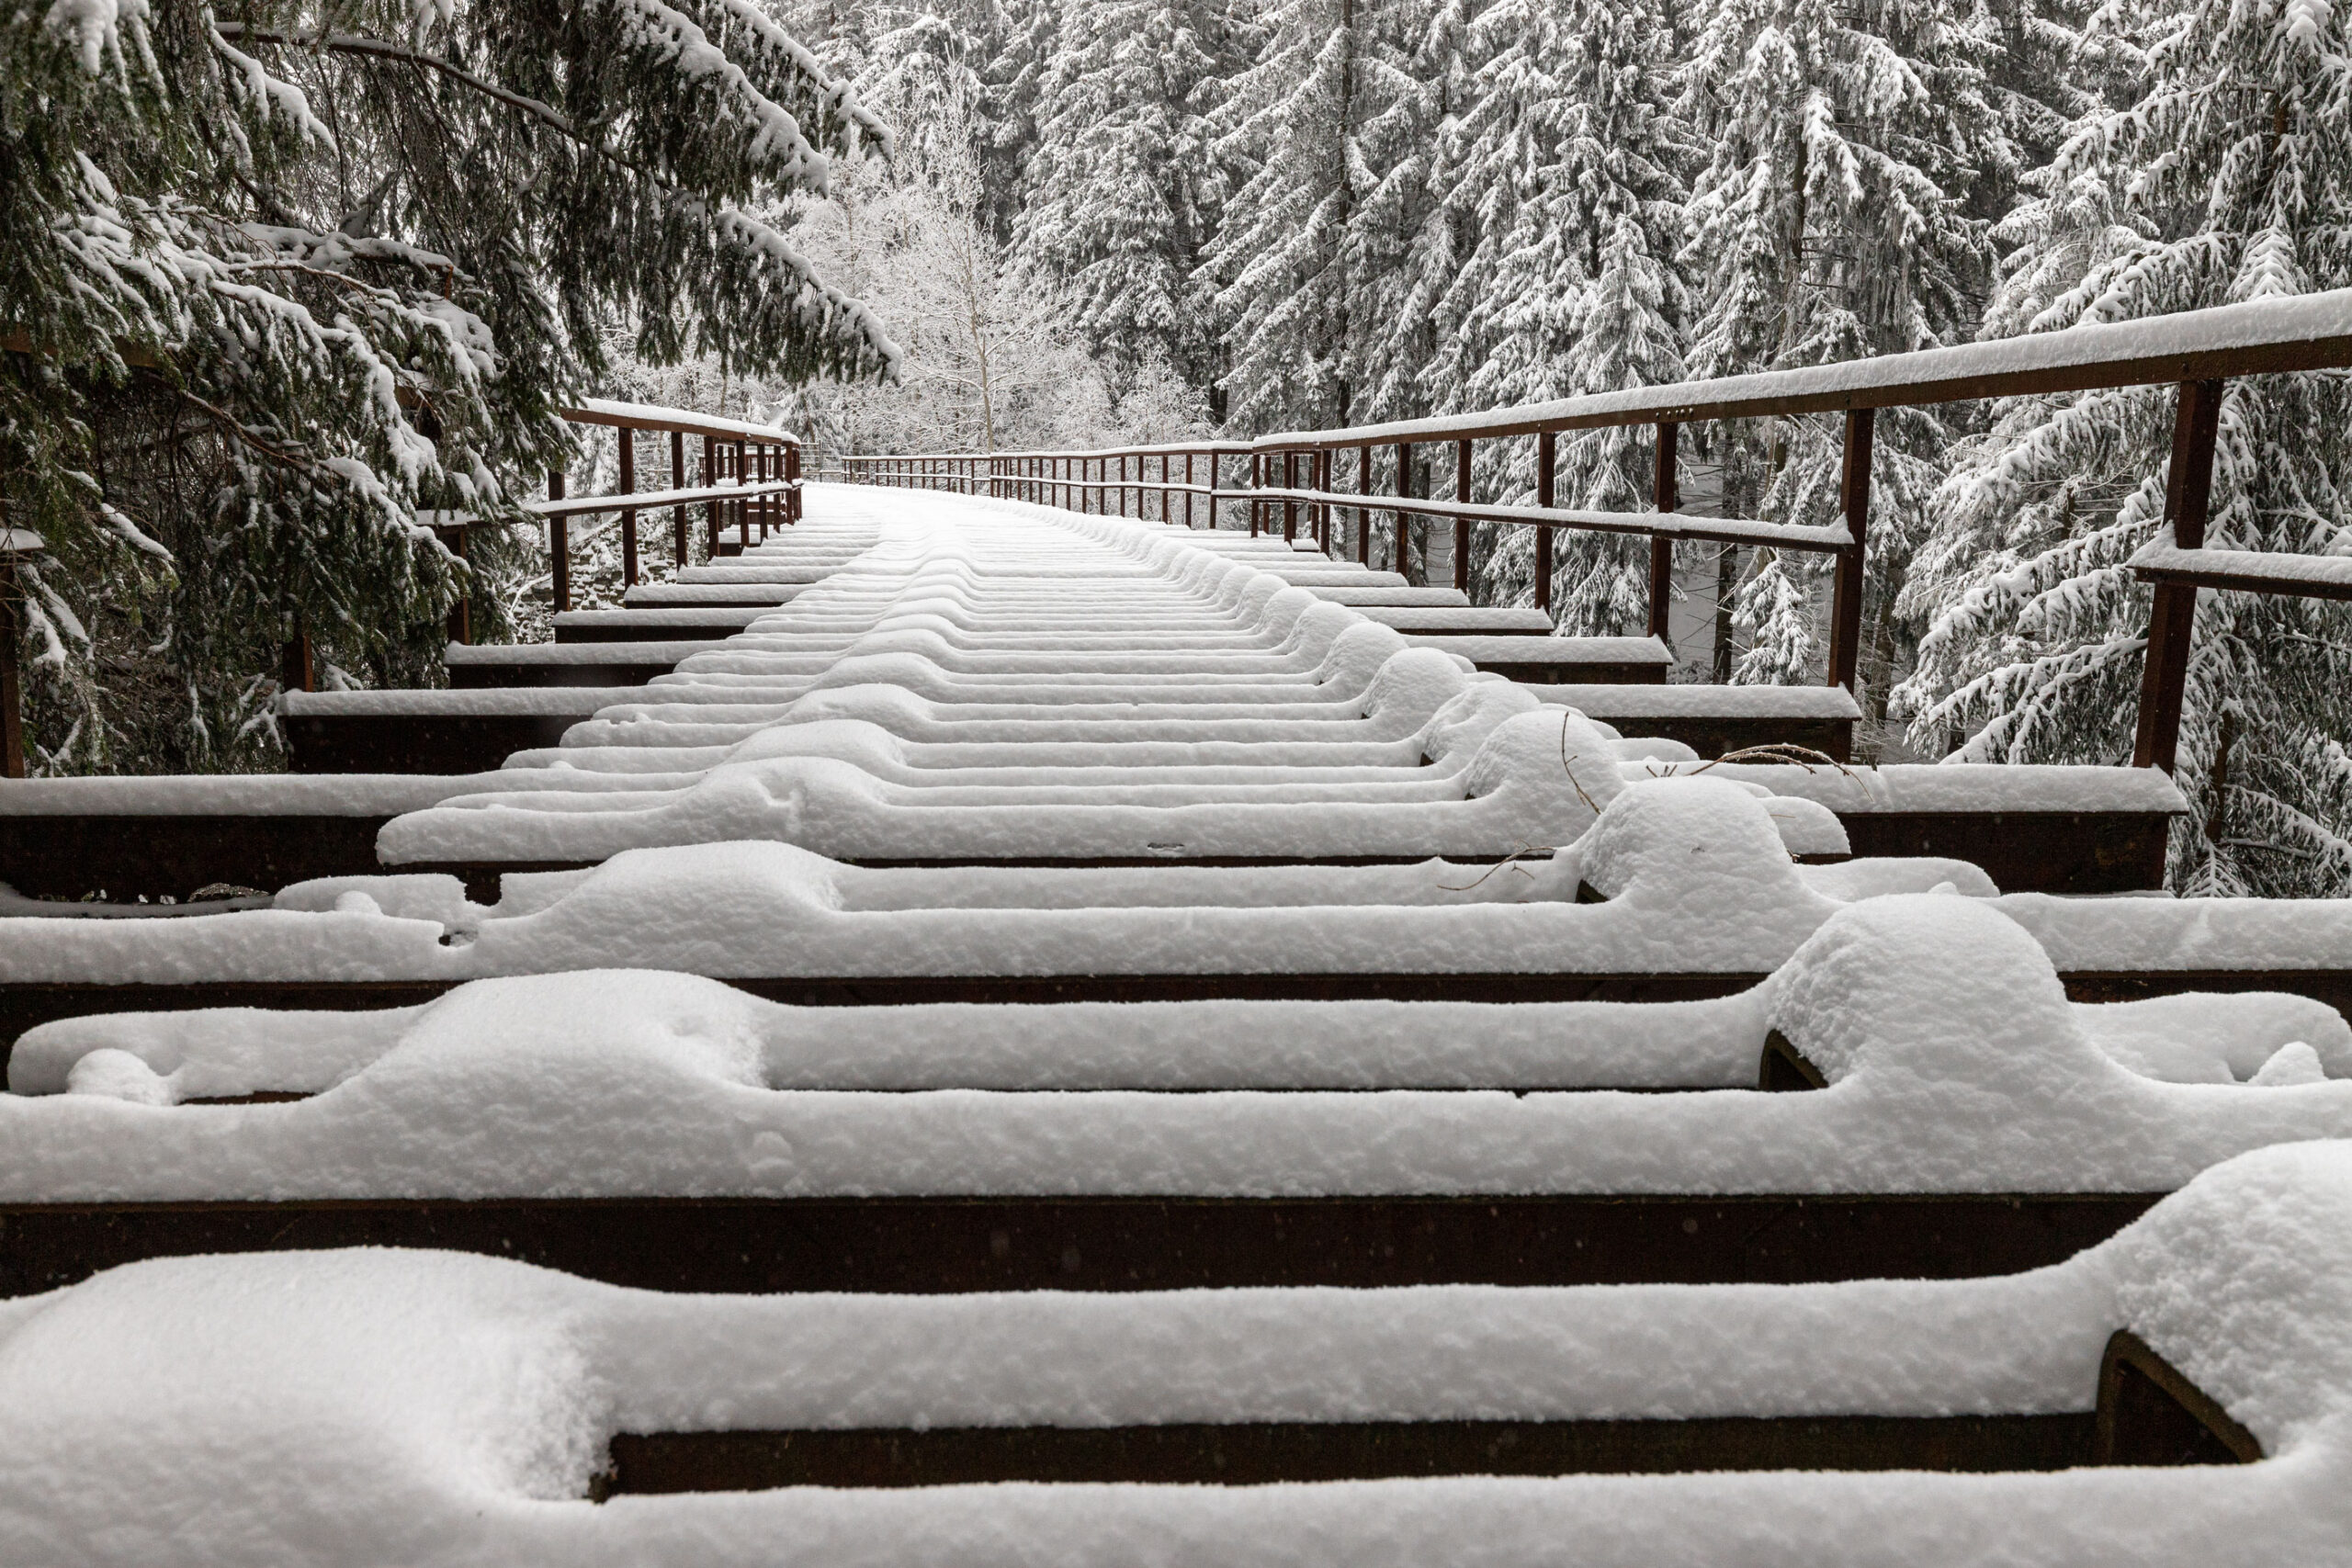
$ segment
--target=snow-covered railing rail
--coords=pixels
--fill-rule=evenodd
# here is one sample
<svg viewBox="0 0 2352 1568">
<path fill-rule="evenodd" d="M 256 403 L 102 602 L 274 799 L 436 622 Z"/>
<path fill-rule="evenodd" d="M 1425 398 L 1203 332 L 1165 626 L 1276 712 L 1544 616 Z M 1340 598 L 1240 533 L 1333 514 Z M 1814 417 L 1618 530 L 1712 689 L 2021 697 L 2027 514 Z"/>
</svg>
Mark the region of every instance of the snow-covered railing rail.
<svg viewBox="0 0 2352 1568">
<path fill-rule="evenodd" d="M 1195 496 L 1205 501 L 1205 526 L 1216 527 L 1218 501 L 1246 499 L 1247 492 L 1219 489 L 1219 474 L 1224 463 L 1250 457 L 1251 446 L 1243 441 L 1207 442 L 1053 451 L 854 456 L 842 458 L 845 480 L 892 487 L 937 489 L 1056 505 L 1083 513 L 1114 513 L 1143 516 L 1145 495 L 1158 495 L 1159 519 L 1193 526 Z M 1157 459 L 1157 477 L 1149 475 L 1147 465 Z M 1181 513 L 1170 501 L 1182 495 Z"/>
<path fill-rule="evenodd" d="M 2341 600 L 2352 599 L 2352 558 L 2179 547 L 2169 535 L 2164 535 L 2134 555 L 2128 563 L 2141 579 L 2154 582 Z"/>
<path fill-rule="evenodd" d="M 1669 596 L 1673 538 L 1717 536 L 1796 548 L 1831 547 L 1837 556 L 1828 682 L 1851 689 L 1858 655 L 1874 414 L 1876 409 L 2169 382 L 2180 388 L 2165 510 L 2171 555 L 2134 562 L 2157 583 L 2134 762 L 2171 769 L 2175 760 L 2197 586 L 2343 596 L 2352 577 L 2311 557 L 2263 561 L 2201 550 L 2211 485 L 2216 420 L 2223 380 L 2233 376 L 2352 367 L 2352 289 L 2334 291 L 1838 364 L 1574 398 L 1474 415 L 1262 436 L 1253 442 L 1253 474 L 1264 479 L 1281 463 L 1282 484 L 1264 486 L 1255 506 L 1283 505 L 1286 536 L 1295 532 L 1296 509 L 1306 505 L 1328 548 L 1337 452 L 1356 453 L 1358 558 L 1368 557 L 1371 513 L 1452 518 L 1456 526 L 1456 576 L 1467 567 L 1467 526 L 1473 519 L 1536 526 L 1536 603 L 1548 608 L 1552 529 L 1562 527 L 1649 533 L 1653 539 L 1650 620 L 1653 636 L 1663 632 Z M 1736 523 L 1714 536 L 1686 531 L 1677 512 L 1677 442 L 1681 423 L 1827 412 L 1846 414 L 1840 528 L 1803 530 L 1812 540 L 1773 525 Z M 1604 525 L 1591 516 L 1532 517 L 1470 504 L 1474 443 L 1482 439 L 1535 437 L 1538 511 L 1550 509 L 1559 432 L 1644 423 L 1656 426 L 1655 512 L 1615 514 Z M 1415 446 L 1440 443 L 1454 446 L 1456 501 L 1450 505 L 1410 496 Z M 1365 504 L 1375 451 L 1394 447 L 1399 495 Z M 1300 488 L 1301 459 L 1311 470 Z"/>
<path fill-rule="evenodd" d="M 749 545 L 754 525 L 764 538 L 772 527 L 797 522 L 801 514 L 797 485 L 801 470 L 799 440 L 780 427 L 654 405 L 593 398 L 560 411 L 567 422 L 616 428 L 620 492 L 636 491 L 635 435 L 643 431 L 670 436 L 670 488 L 632 507 L 534 508 L 549 517 L 556 609 L 569 609 L 569 569 L 563 554 L 563 518 L 584 512 L 620 510 L 625 587 L 639 583 L 638 510 L 669 506 L 673 511 L 673 552 L 680 567 L 689 564 L 688 505 L 700 499 L 708 502 L 707 550 L 718 554 L 720 533 L 731 515 L 741 543 Z M 706 492 L 725 485 L 723 494 L 688 494 L 684 443 L 686 435 L 699 435 L 703 446 L 695 490 Z M 564 500 L 565 476 L 560 470 L 549 475 L 549 501 Z M 772 498 L 784 496 L 780 512 Z"/>
<path fill-rule="evenodd" d="M 721 528 L 731 519 L 747 545 L 755 524 L 761 535 L 799 519 L 800 446 L 797 437 L 778 427 L 667 407 L 592 398 L 556 411 L 567 423 L 616 429 L 620 492 L 612 496 L 567 498 L 565 469 L 548 472 L 548 500 L 526 505 L 548 521 L 553 604 L 558 613 L 571 609 L 569 519 L 576 515 L 619 512 L 625 586 L 639 581 L 638 520 L 640 510 L 672 509 L 674 558 L 682 568 L 690 562 L 688 507 L 698 502 L 707 504 L 708 553 L 718 554 Z M 671 488 L 640 494 L 636 490 L 635 436 L 640 432 L 670 435 Z M 315 669 L 308 633 L 300 627 L 283 649 L 281 681 L 286 690 L 316 691 Z M 461 514 L 424 513 L 421 517 L 459 559 L 467 558 L 473 519 Z M 448 637 L 461 645 L 472 642 L 470 594 L 460 597 L 448 612 Z M 697 483 L 688 484 L 684 440 L 691 434 L 703 441 Z M 0 711 L 17 713 L 17 704 L 0 699 Z"/>
<path fill-rule="evenodd" d="M 1549 610 L 1553 531 L 1563 528 L 1648 536 L 1652 541 L 1649 633 L 1663 636 L 1670 602 L 1673 541 L 1689 537 L 1834 554 L 1836 561 L 1827 683 L 1853 689 L 1858 658 L 1874 419 L 1877 409 L 2170 382 L 2179 389 L 2162 541 L 2131 564 L 2156 586 L 2133 761 L 2170 771 L 2175 763 L 2196 592 L 2199 587 L 2352 598 L 2352 559 L 2204 549 L 2221 389 L 2229 377 L 2352 367 L 2352 288 L 1829 365 L 1651 387 L 1430 419 L 1263 435 L 1249 443 L 1250 490 L 1210 493 L 1212 522 L 1218 501 L 1247 501 L 1252 534 L 1273 528 L 1295 539 L 1303 509 L 1313 536 L 1329 550 L 1336 511 L 1355 510 L 1355 558 L 1368 563 L 1373 513 L 1389 513 L 1400 534 L 1412 517 L 1452 521 L 1455 588 L 1466 590 L 1473 521 L 1535 528 L 1534 603 Z M 1679 511 L 1678 446 L 1683 423 L 1840 412 L 1846 416 L 1838 523 L 1824 526 L 1691 516 Z M 1655 426 L 1654 511 L 1603 513 L 1553 506 L 1559 433 L 1642 424 Z M 988 492 L 1069 503 L 1055 465 L 1092 454 L 1001 454 L 992 458 L 911 456 L 851 460 L 851 477 L 888 483 L 989 485 Z M 1473 502 L 1475 443 L 1532 436 L 1537 446 L 1535 506 Z M 1423 458 L 1417 495 L 1416 448 L 1443 445 L 1453 447 L 1454 497 L 1433 497 L 1436 465 Z M 1395 494 L 1374 493 L 1374 464 L 1386 448 Z M 1340 453 L 1352 452 L 1355 487 L 1343 491 L 1334 472 Z M 1081 480 L 1080 498 L 1105 487 Z"/>
</svg>

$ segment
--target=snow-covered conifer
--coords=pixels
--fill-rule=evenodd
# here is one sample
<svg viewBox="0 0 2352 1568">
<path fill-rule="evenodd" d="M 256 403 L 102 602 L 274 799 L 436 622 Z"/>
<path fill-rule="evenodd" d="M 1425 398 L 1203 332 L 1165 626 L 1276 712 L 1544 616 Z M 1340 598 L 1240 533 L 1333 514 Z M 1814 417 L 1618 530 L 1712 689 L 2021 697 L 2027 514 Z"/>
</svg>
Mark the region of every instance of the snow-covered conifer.
<svg viewBox="0 0 2352 1568">
<path fill-rule="evenodd" d="M 1215 288 L 1227 355 L 1227 417 L 1248 429 L 1349 423 L 1365 407 L 1366 341 L 1380 331 L 1361 291 L 1367 280 L 1354 243 L 1362 237 L 1356 211 L 1380 183 L 1381 171 L 1368 154 L 1364 133 L 1410 83 L 1396 27 L 1400 11 L 1419 10 L 1421 0 L 1276 0 L 1261 18 L 1263 41 L 1253 63 L 1232 79 L 1212 119 L 1217 154 L 1234 172 L 1224 225 L 1203 263 Z"/>
<path fill-rule="evenodd" d="M 44 767 L 221 766 L 251 755 L 238 742 L 266 730 L 278 642 L 306 627 L 327 664 L 364 679 L 414 672 L 438 649 L 438 617 L 460 570 L 417 513 L 450 508 L 504 522 L 570 450 L 557 404 L 594 385 L 606 321 L 633 320 L 638 351 L 657 361 L 697 349 L 783 376 L 874 374 L 894 353 L 877 321 L 812 273 L 763 204 L 824 185 L 832 164 L 881 138 L 882 127 L 752 0 L 459 0 L 426 7 L 374 0 L 322 10 L 287 0 L 242 6 L 232 20 L 191 1 L 18 8 L 0 37 L 0 289 L 14 348 L 0 367 L 0 486 L 12 523 L 43 534 L 52 554 L 28 574 L 34 743 Z"/>
<path fill-rule="evenodd" d="M 2007 129 L 1984 92 L 1996 39 L 1984 12 L 1919 0 L 1712 0 L 1695 20 L 1696 50 L 1681 76 L 1685 114 L 1713 152 L 1693 191 L 1694 238 L 1686 254 L 1701 310 L 1693 325 L 1689 365 L 1701 377 L 1801 366 L 1925 347 L 1972 336 L 1991 254 L 1984 226 L 1964 205 L 1979 171 L 2006 156 Z M 1879 419 L 1865 621 L 1864 700 L 1883 704 L 1893 626 L 1890 607 L 1951 433 L 1934 411 L 1892 411 Z M 1753 422 L 1713 436 L 1724 469 L 1726 510 L 1782 522 L 1827 523 L 1838 511 L 1840 432 L 1826 416 Z M 1765 550 L 1740 592 L 1739 620 L 1754 633 L 1736 676 L 1747 682 L 1818 679 L 1825 640 L 1815 623 L 1813 591 L 1826 562 Z"/>
<path fill-rule="evenodd" d="M 1466 46 L 1477 63 L 1464 111 L 1439 147 L 1449 226 L 1461 235 L 1458 267 L 1437 303 L 1438 349 L 1423 374 L 1436 408 L 1475 410 L 1672 379 L 1679 374 L 1681 288 L 1673 260 L 1683 242 L 1682 175 L 1692 155 L 1670 105 L 1671 33 L 1659 6 L 1502 0 L 1478 15 Z M 1553 602 L 1567 632 L 1637 628 L 1646 618 L 1646 546 L 1636 540 L 1566 533 L 1555 537 Z M 1640 431 L 1573 434 L 1561 442 L 1555 496 L 1562 505 L 1636 509 L 1646 505 L 1651 444 Z M 1532 536 L 1523 529 L 1478 530 L 1476 572 L 1487 596 L 1503 604 L 1532 598 Z M 1515 443 L 1485 457 L 1478 494 L 1524 503 L 1535 496 L 1532 444 Z"/>
<path fill-rule="evenodd" d="M 1191 370 L 1204 384 L 1210 374 L 1215 329 L 1213 306 L 1197 271 L 1202 250 L 1216 225 L 1220 182 L 1200 103 L 1216 71 L 1227 28 L 1212 0 L 1099 0 L 1065 8 L 1036 96 L 1037 146 L 1030 164 L 1014 231 L 1024 265 L 1061 280 L 1084 335 L 1124 371 L 1153 356 Z"/>
<path fill-rule="evenodd" d="M 1984 330 L 1999 336 L 2352 285 L 2343 214 L 2352 209 L 2352 50 L 2341 12 L 2315 5 L 2192 4 L 2137 17 L 2121 34 L 2095 30 L 2087 41 L 2138 63 L 2139 89 L 2126 107 L 2086 114 L 2000 232 L 2012 248 Z M 2174 416 L 2170 388 L 2014 399 L 1996 408 L 1991 430 L 1965 446 L 1938 501 L 1940 531 L 1917 561 L 1902 609 L 1924 628 L 1917 671 L 1900 694 L 1918 744 L 1975 759 L 2114 762 L 2131 754 L 2150 596 L 2124 563 L 2159 531 Z M 2199 596 L 2177 779 L 2199 809 L 2173 831 L 2173 877 L 2183 889 L 2342 893 L 2352 882 L 2352 615 L 2324 601 L 2210 592 Z M 2222 408 L 2208 543 L 2222 547 L 2342 554 L 2352 543 L 2352 390 L 2340 376 L 2254 377 L 2230 383 Z"/>
</svg>

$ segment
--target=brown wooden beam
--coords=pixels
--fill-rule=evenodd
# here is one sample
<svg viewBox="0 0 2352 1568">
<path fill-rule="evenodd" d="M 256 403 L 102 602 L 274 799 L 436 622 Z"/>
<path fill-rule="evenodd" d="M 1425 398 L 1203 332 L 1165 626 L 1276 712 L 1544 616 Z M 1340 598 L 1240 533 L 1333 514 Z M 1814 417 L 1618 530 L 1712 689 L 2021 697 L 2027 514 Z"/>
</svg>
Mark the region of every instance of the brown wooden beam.
<svg viewBox="0 0 2352 1568">
<path fill-rule="evenodd" d="M 568 518 L 557 514 L 548 519 L 548 536 L 551 564 L 551 600 L 556 613 L 562 613 L 571 610 L 571 588 L 568 552 Z M 548 488 L 549 500 L 563 500 L 566 492 L 566 475 L 562 469 L 551 469 L 548 474 Z"/>
<path fill-rule="evenodd" d="M 1668 633 L 1672 593 L 1673 545 L 1669 538 L 1653 536 L 1650 547 L 1648 634 L 1664 640 Z M 1654 508 L 1662 514 L 1670 514 L 1679 510 L 1678 474 L 1679 424 L 1667 421 L 1657 425 L 1654 475 Z"/>
<path fill-rule="evenodd" d="M 2177 766 L 2187 669 L 2192 644 L 2197 589 L 2186 583 L 2166 582 L 2155 588 L 2143 672 L 2133 761 L 2135 766 L 2155 766 L 2170 773 Z M 2173 446 L 2168 468 L 2165 521 L 2176 544 L 2184 548 L 2202 547 L 2209 508 L 2219 412 L 2224 383 L 2219 380 L 2185 381 L 2178 389 Z"/>
<path fill-rule="evenodd" d="M 1827 683 L 1854 691 L 1857 675 L 1863 590 L 1866 572 L 1866 542 L 1875 412 L 1865 407 L 1847 413 L 1841 470 L 1841 511 L 1853 539 L 1836 558 Z"/>
<path fill-rule="evenodd" d="M 1467 518 L 1458 517 L 1453 521 L 1453 585 L 1457 592 L 1468 592 L 1471 543 L 1471 524 Z M 1467 438 L 1456 441 L 1456 502 L 1465 506 L 1471 502 L 1473 475 L 1473 442 Z"/>
<path fill-rule="evenodd" d="M 1538 433 L 1536 475 L 1537 506 L 1547 508 L 1555 504 L 1556 457 L 1556 434 L 1548 430 Z M 1533 605 L 1549 613 L 1553 570 L 1553 529 L 1537 528 L 1534 548 Z"/>
</svg>

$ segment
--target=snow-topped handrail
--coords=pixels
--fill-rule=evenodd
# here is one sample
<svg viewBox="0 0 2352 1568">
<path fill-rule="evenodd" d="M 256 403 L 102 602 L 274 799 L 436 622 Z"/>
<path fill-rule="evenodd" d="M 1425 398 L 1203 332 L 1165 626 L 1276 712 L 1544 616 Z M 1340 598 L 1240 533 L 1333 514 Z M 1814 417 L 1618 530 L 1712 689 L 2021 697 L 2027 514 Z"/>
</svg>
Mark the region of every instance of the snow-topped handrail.
<svg viewBox="0 0 2352 1568">
<path fill-rule="evenodd" d="M 800 521 L 801 445 L 797 436 L 778 426 L 657 405 L 587 397 L 558 411 L 570 423 L 615 428 L 619 491 L 608 496 L 567 499 L 563 470 L 550 472 L 548 499 L 528 508 L 548 520 L 554 605 L 559 613 L 570 608 L 567 518 L 584 513 L 619 512 L 625 587 L 639 581 L 638 511 L 671 508 L 673 555 L 680 568 L 691 564 L 688 505 L 707 504 L 707 554 L 720 554 L 720 534 L 730 513 L 743 547 L 750 546 L 754 524 L 763 539 L 771 529 Z M 640 433 L 668 434 L 671 485 L 666 491 L 638 492 L 636 472 L 636 436 Z M 701 437 L 699 484 L 688 485 L 685 436 Z M 450 617 L 451 640 L 469 642 L 468 605 L 461 604 Z M 462 551 L 462 531 L 453 542 Z"/>
<path fill-rule="evenodd" d="M 662 491 L 550 499 L 525 503 L 524 511 L 549 519 L 675 506 L 706 502 L 736 502 L 797 491 L 803 481 L 795 479 L 743 481 L 729 479 L 704 486 Z"/>
<path fill-rule="evenodd" d="M 1261 452 L 1330 449 L 1523 434 L 1586 428 L 1846 411 L 2352 367 L 2352 288 L 1894 355 L 1552 400 L 1487 412 L 1259 436 L 1251 446 Z"/>
<path fill-rule="evenodd" d="M 2352 601 L 2352 558 L 2180 547 L 2168 530 L 2131 558 L 2128 563 L 2139 578 L 2153 582 Z"/>
<path fill-rule="evenodd" d="M 1373 513 L 1393 517 L 1400 562 L 1412 517 L 1453 521 L 1455 589 L 1466 592 L 1472 522 L 1534 528 L 1533 604 L 1549 611 L 1554 532 L 1561 527 L 1651 537 L 1649 633 L 1663 637 L 1672 593 L 1672 542 L 1680 537 L 1832 553 L 1836 558 L 1827 683 L 1855 688 L 1876 409 L 2169 383 L 2179 389 L 2163 536 L 2130 565 L 2156 587 L 2133 761 L 2171 771 L 2176 758 L 2196 595 L 2201 587 L 2352 600 L 2352 559 L 2203 548 L 2221 389 L 2229 377 L 2352 367 L 2352 288 L 1831 364 L 1592 394 L 1486 412 L 1261 435 L 1250 442 L 1250 489 L 1241 493 L 1206 486 L 1212 527 L 1219 501 L 1246 499 L 1251 535 L 1272 531 L 1277 507 L 1285 541 L 1296 539 L 1302 508 L 1312 537 L 1328 553 L 1337 508 L 1355 511 L 1355 560 L 1369 564 Z M 1686 422 L 1842 412 L 1846 417 L 1838 525 L 1694 518 L 1680 511 L 1676 472 L 1679 426 Z M 1167 456 L 1157 485 L 1125 479 L 1129 449 L 1093 454 L 906 456 L 847 461 L 852 479 L 956 489 L 1069 505 L 1111 495 L 1159 490 L 1165 522 L 1170 494 L 1183 493 L 1190 524 L 1193 450 L 1184 485 L 1170 484 Z M 1555 507 L 1557 435 L 1564 431 L 1638 424 L 1656 427 L 1653 510 L 1606 513 Z M 1532 435 L 1538 443 L 1534 507 L 1473 503 L 1473 450 L 1476 441 Z M 1414 450 L 1438 443 L 1454 447 L 1454 497 L 1435 498 L 1436 467 Z M 1349 494 L 1334 484 L 1335 456 L 1352 449 L 1358 488 Z M 1374 493 L 1375 460 L 1389 448 L 1393 494 Z M 1119 480 L 1108 479 L 1109 457 L 1118 458 Z"/>
<path fill-rule="evenodd" d="M 1076 449 L 844 456 L 841 460 L 844 480 L 899 488 L 944 489 L 966 494 L 1029 501 L 1082 512 L 1108 512 L 1115 496 L 1119 514 L 1126 515 L 1132 491 L 1136 516 L 1145 513 L 1144 495 L 1158 494 L 1160 521 L 1177 521 L 1170 498 L 1182 496 L 1182 522 L 1193 526 L 1194 496 L 1207 500 L 1207 527 L 1216 528 L 1218 502 L 1250 499 L 1251 492 L 1220 488 L 1217 478 L 1225 461 L 1252 455 L 1249 442 L 1207 439 L 1200 442 Z M 1147 460 L 1159 458 L 1158 478 L 1147 476 Z M 1196 463 L 1205 460 L 1204 483 L 1196 475 Z M 1182 460 L 1183 479 L 1175 478 L 1175 462 Z M 1252 482 L 1259 476 L 1252 457 Z"/>
<path fill-rule="evenodd" d="M 615 427 L 623 429 L 703 436 L 721 440 L 746 440 L 775 446 L 798 446 L 799 438 L 777 424 L 765 424 L 664 406 L 599 398 L 582 398 L 577 404 L 558 410 L 568 423 Z"/>
</svg>

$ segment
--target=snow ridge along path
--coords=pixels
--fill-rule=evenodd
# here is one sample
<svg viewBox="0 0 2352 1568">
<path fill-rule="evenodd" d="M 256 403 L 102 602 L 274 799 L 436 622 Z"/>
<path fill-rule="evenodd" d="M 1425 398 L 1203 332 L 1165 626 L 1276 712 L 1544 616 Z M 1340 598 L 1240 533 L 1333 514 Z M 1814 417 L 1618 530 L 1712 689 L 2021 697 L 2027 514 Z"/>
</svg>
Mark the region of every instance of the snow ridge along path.
<svg viewBox="0 0 2352 1568">
<path fill-rule="evenodd" d="M 2352 912 L 2335 905 L 2007 895 L 1962 861 L 1845 859 L 1837 810 L 1971 798 L 1973 779 L 1719 766 L 1614 731 L 1325 597 L 1404 592 L 1402 581 L 1255 539 L 993 502 L 811 485 L 806 523 L 674 588 L 793 589 L 723 645 L 383 831 L 388 874 L 291 886 L 265 908 L 164 921 L 0 919 L 0 984 L 66 998 L 65 1014 L 16 1041 L 0 1104 L 0 1563 L 1517 1563 L 2344 1562 L 2352 1519 L 2352 1024 L 2324 1000 L 2265 991 L 2074 1002 L 2062 976 L 2352 970 Z M 1042 995 L 1106 978 L 1184 979 L 1196 1000 L 803 1006 L 793 984 L 1034 982 Z M 1442 975 L 1660 981 L 1638 1000 L 1376 1000 L 1342 985 Z M 2154 777 L 2055 769 L 1998 786 L 2062 812 L 2127 791 L 2154 811 L 2178 799 Z M 135 985 L 179 1010 L 74 1011 L 70 998 Z M 2204 1454 L 2236 1442 L 2258 1461 L 2146 1470 L 2097 1461 Z M 202 1005 L 229 986 L 309 987 L 259 1009 Z M 495 902 L 476 902 L 453 869 L 507 868 Z"/>
</svg>

